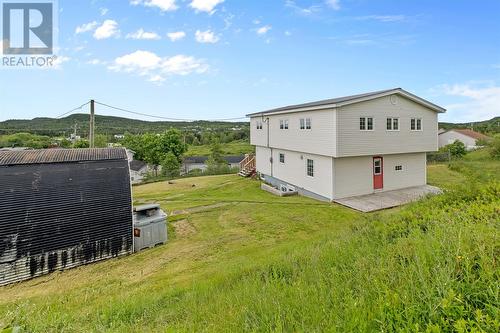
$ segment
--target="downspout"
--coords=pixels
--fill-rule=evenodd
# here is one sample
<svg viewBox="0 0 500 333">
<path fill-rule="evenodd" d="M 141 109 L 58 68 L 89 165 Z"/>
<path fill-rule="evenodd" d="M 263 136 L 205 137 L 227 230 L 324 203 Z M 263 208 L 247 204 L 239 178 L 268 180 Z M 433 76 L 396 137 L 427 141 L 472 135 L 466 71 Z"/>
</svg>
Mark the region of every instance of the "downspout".
<svg viewBox="0 0 500 333">
<path fill-rule="evenodd" d="M 267 117 L 262 121 L 266 122 L 267 128 L 267 148 L 270 149 L 270 157 L 269 161 L 270 163 L 271 177 L 273 177 L 273 150 L 270 146 L 270 128 L 269 117 Z M 263 114 L 262 117 L 263 119 Z"/>
</svg>

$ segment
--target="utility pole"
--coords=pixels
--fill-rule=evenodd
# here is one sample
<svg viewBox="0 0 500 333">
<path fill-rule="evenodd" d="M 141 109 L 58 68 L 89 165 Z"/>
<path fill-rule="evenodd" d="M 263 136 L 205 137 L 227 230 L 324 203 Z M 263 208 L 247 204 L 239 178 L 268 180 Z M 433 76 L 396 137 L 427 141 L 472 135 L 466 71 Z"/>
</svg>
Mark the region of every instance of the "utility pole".
<svg viewBox="0 0 500 333">
<path fill-rule="evenodd" d="M 94 105 L 94 101 L 93 98 L 90 102 L 90 120 L 89 125 L 90 123 L 89 134 L 89 146 L 90 148 L 94 148 L 94 123 L 95 119 L 94 116 L 95 112 Z"/>
</svg>

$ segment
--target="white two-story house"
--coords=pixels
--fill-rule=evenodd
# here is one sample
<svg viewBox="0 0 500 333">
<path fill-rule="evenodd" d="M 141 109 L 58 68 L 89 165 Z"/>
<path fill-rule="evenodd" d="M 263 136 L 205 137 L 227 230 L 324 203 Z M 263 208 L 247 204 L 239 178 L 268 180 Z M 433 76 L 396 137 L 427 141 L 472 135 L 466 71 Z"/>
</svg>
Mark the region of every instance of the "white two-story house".
<svg viewBox="0 0 500 333">
<path fill-rule="evenodd" d="M 279 108 L 247 115 L 251 120 L 251 144 L 256 145 L 256 170 L 268 182 L 280 188 L 285 187 L 297 190 L 300 194 L 328 201 L 342 198 L 422 185 L 426 185 L 426 152 L 438 150 L 438 114 L 447 110 L 399 88 L 393 89 Z"/>
</svg>

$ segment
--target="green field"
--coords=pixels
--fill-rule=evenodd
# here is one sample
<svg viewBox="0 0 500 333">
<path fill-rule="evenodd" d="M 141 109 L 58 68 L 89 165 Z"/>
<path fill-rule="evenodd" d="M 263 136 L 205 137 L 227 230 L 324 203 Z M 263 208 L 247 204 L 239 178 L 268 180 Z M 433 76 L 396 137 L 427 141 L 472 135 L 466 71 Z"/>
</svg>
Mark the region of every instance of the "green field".
<svg viewBox="0 0 500 333">
<path fill-rule="evenodd" d="M 248 153 L 253 153 L 255 150 L 254 146 L 250 145 L 250 143 L 245 141 L 234 141 L 229 143 L 223 143 L 219 146 L 221 146 L 221 150 L 223 155 L 242 155 Z M 209 156 L 211 152 L 211 148 L 210 145 L 204 145 L 196 146 L 190 145 L 187 152 L 183 155 L 188 156 Z"/>
<path fill-rule="evenodd" d="M 369 214 L 362 214 L 346 208 L 301 197 L 276 197 L 259 189 L 259 182 L 231 175 L 189 178 L 134 187 L 135 203 L 156 201 L 173 216 L 169 217 L 169 244 L 128 256 L 53 274 L 18 284 L 0 288 L 0 327 L 17 326 L 27 332 L 203 332 L 236 332 L 240 331 L 281 332 L 498 332 L 500 315 L 498 254 L 500 249 L 498 235 L 500 207 L 500 162 L 471 156 L 463 161 L 447 165 L 433 165 L 428 168 L 429 183 L 446 189 L 444 194 L 402 207 Z"/>
</svg>

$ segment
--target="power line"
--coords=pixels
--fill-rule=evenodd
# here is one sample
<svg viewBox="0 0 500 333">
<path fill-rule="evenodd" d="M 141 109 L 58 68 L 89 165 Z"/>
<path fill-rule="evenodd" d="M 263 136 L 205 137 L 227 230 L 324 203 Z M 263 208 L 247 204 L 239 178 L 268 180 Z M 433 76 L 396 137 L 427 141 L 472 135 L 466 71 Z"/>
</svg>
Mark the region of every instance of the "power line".
<svg viewBox="0 0 500 333">
<path fill-rule="evenodd" d="M 170 121 L 183 121 L 187 122 L 202 121 L 232 121 L 237 120 L 246 119 L 246 117 L 232 118 L 220 119 L 202 120 L 190 119 L 174 118 L 159 116 L 143 113 L 125 109 L 113 106 L 103 103 L 96 101 L 95 102 L 95 103 L 100 105 L 120 111 L 132 114 L 144 116 L 154 118 Z"/>
<path fill-rule="evenodd" d="M 75 111 L 80 110 L 81 110 L 82 107 L 90 103 L 91 102 L 87 102 L 83 104 L 78 107 L 75 108 L 64 113 L 57 117 L 55 118 L 58 119 L 59 119 Z"/>
</svg>

